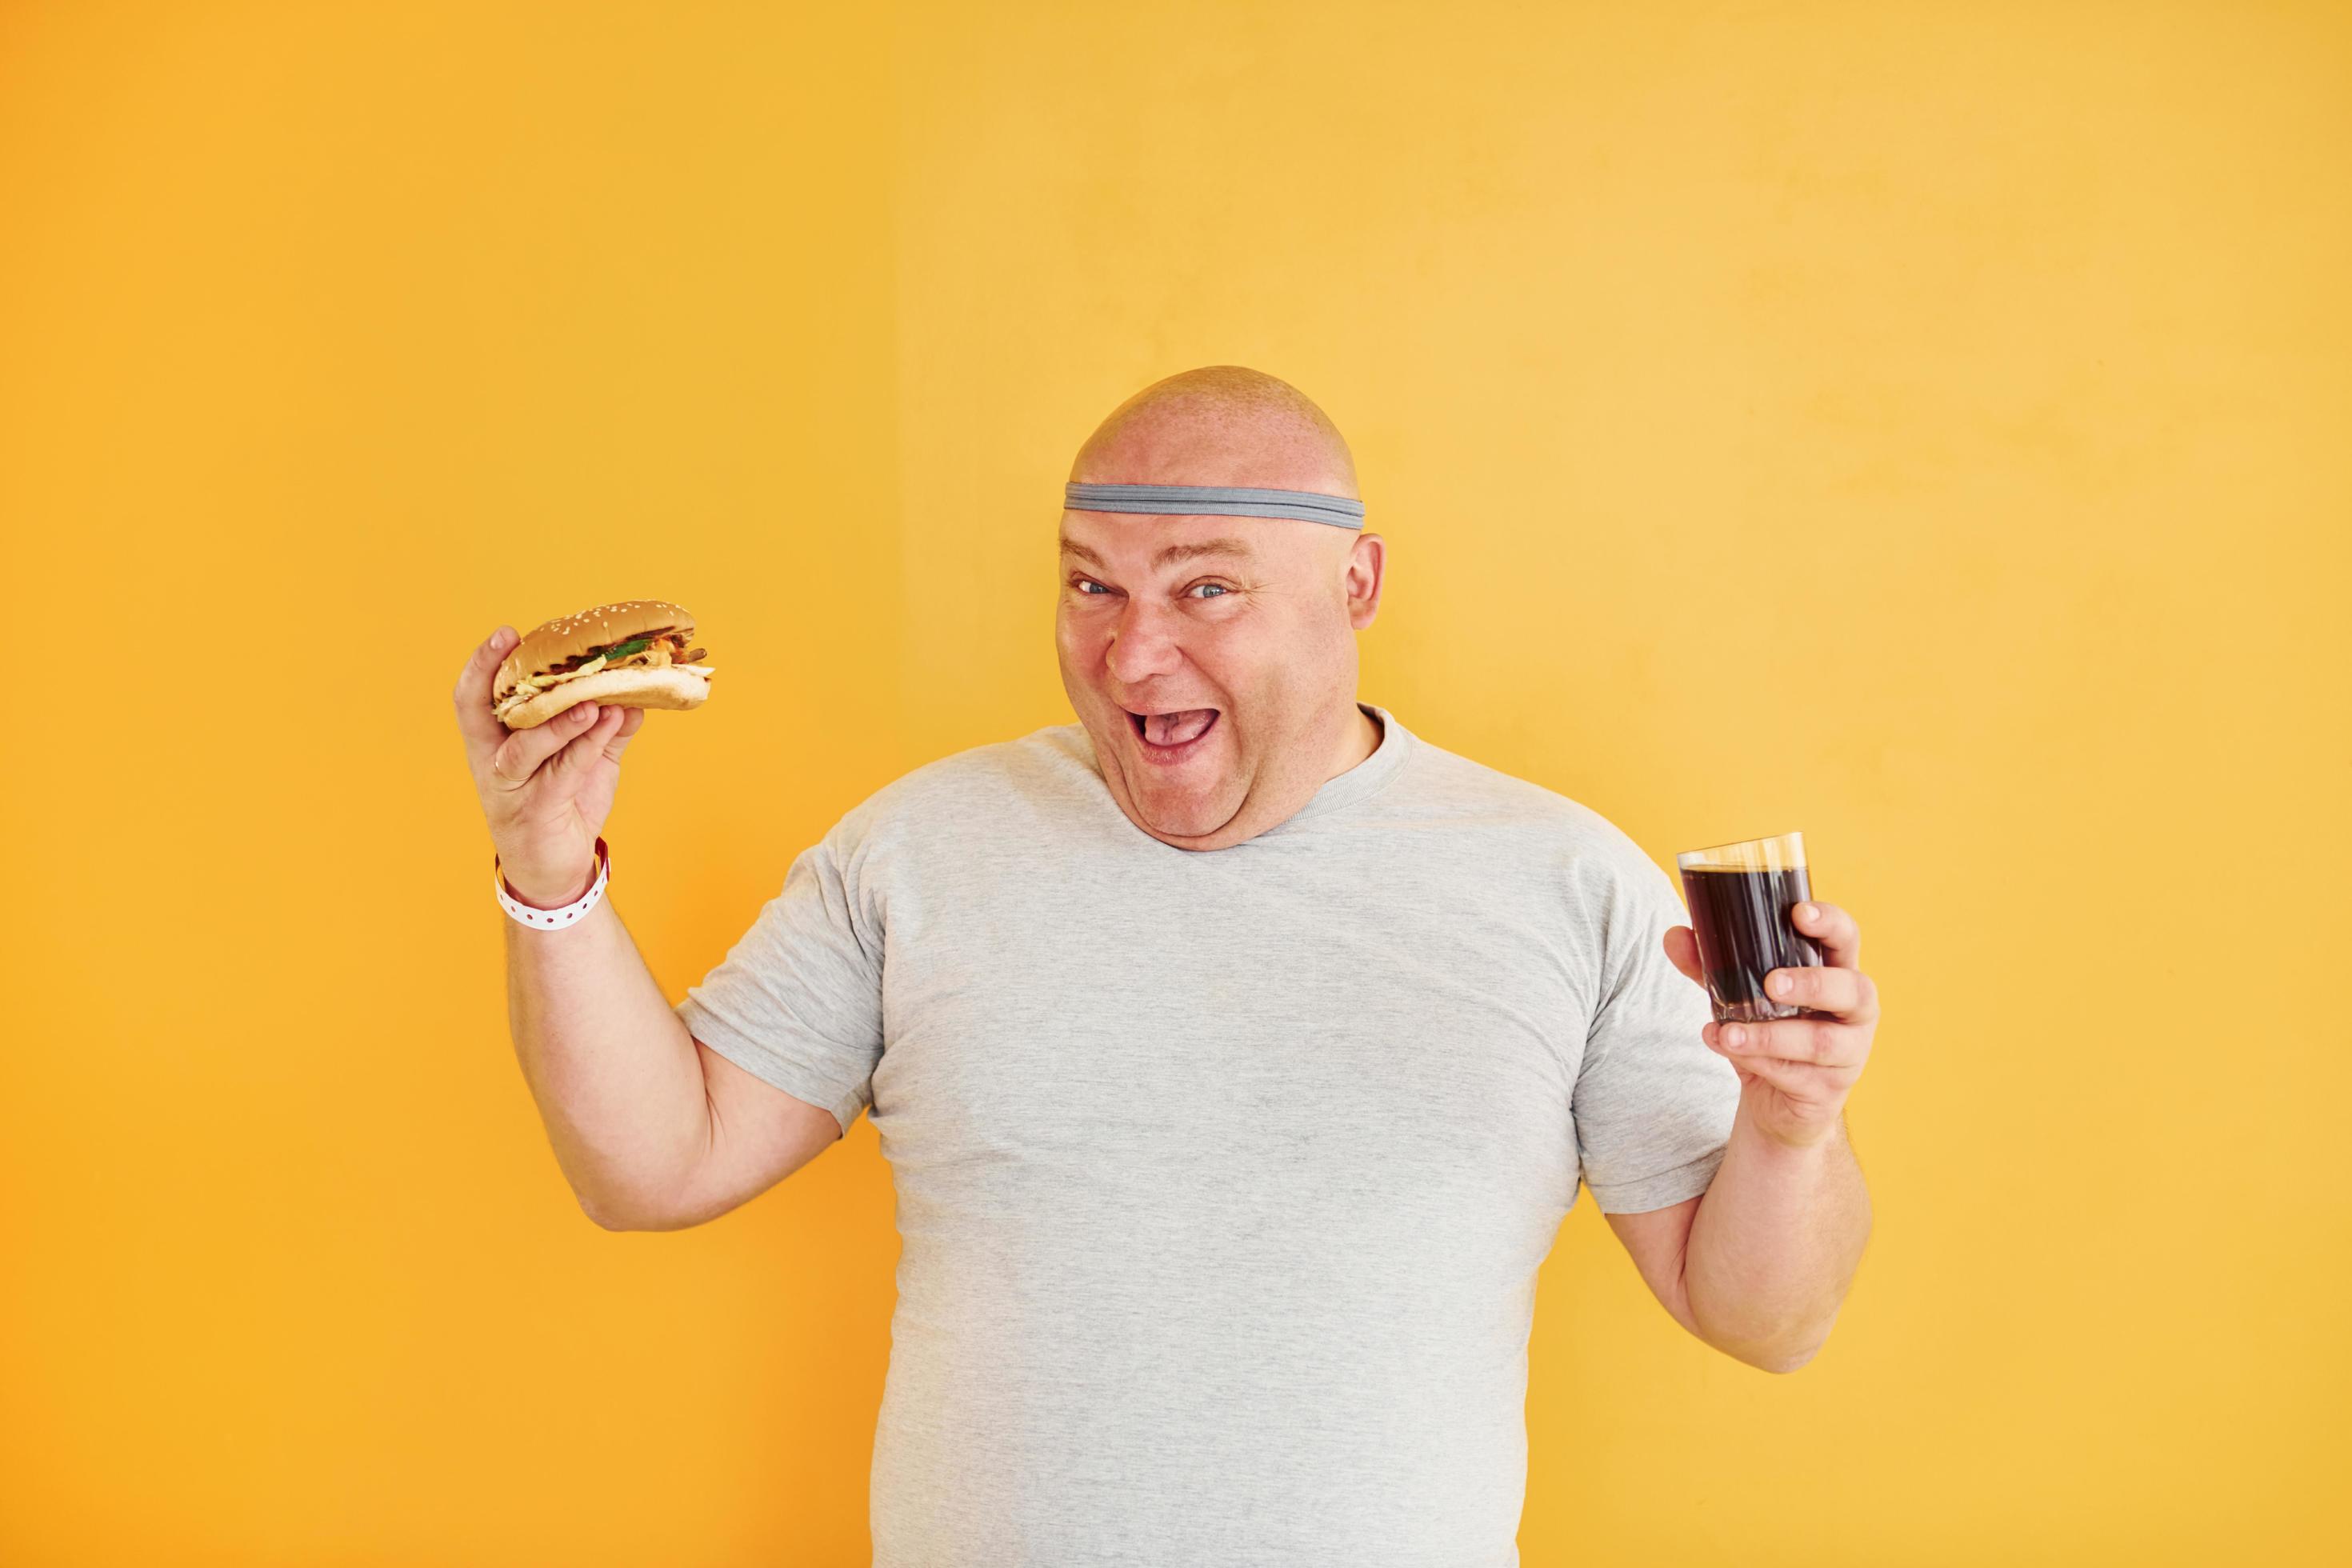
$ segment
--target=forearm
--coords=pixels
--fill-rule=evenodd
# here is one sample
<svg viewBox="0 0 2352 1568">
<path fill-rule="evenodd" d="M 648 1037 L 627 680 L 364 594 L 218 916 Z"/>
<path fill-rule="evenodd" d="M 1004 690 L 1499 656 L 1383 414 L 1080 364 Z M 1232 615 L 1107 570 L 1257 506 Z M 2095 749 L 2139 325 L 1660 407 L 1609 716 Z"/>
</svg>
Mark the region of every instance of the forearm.
<svg viewBox="0 0 2352 1568">
<path fill-rule="evenodd" d="M 654 1208 L 700 1164 L 711 1128 L 705 1077 L 692 1036 L 669 1005 L 614 908 L 609 892 L 582 920 L 554 931 L 534 931 L 505 919 L 510 1028 L 520 1063 L 563 1173 L 587 1212 L 604 1224 L 625 1224 Z"/>
<path fill-rule="evenodd" d="M 1704 1341 L 1747 1363 L 1772 1371 L 1791 1371 L 1811 1358 L 1825 1341 L 1853 1277 L 1871 1226 L 1871 1199 L 1840 1119 L 1834 1131 L 1806 1148 L 1793 1148 L 1755 1130 L 1744 1108 L 1734 1125 L 1724 1159 L 1693 1217 L 1684 1267 L 1685 1293 L 1696 1331 Z"/>
</svg>

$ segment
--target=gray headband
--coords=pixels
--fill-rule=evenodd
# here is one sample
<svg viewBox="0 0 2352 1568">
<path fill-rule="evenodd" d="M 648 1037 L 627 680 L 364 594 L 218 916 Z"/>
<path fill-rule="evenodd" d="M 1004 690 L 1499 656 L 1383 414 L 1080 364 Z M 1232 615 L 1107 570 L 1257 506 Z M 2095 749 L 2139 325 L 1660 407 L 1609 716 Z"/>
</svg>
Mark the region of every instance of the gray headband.
<svg viewBox="0 0 2352 1568">
<path fill-rule="evenodd" d="M 1362 501 L 1320 492 L 1233 487 L 1083 483 L 1066 483 L 1066 510 L 1136 513 L 1192 514 L 1297 519 L 1360 531 L 1365 510 Z"/>
</svg>

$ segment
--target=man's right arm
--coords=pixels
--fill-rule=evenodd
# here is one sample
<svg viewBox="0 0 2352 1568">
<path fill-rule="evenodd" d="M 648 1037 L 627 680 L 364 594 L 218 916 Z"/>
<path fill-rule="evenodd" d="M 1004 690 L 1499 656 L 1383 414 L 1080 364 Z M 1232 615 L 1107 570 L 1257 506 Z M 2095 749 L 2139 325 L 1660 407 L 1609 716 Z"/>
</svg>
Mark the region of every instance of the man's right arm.
<svg viewBox="0 0 2352 1568">
<path fill-rule="evenodd" d="M 538 930 L 505 920 L 511 1038 L 565 1177 L 586 1213 L 607 1228 L 675 1229 L 725 1213 L 803 1164 L 844 1131 L 831 1111 L 805 1104 L 713 1055 L 666 1001 L 607 896 L 570 926 Z M 526 904 L 553 910 L 583 898 L 598 869 L 593 847 L 616 796 L 620 761 L 649 710 L 582 701 L 536 724 L 510 731 L 493 710 L 498 669 L 523 641 L 511 626 L 499 626 L 473 651 L 453 686 L 453 711 L 508 890 Z"/>
<path fill-rule="evenodd" d="M 613 1230 L 676 1230 L 719 1216 L 775 1184 L 842 1136 L 844 1130 L 831 1110 L 808 1104 L 765 1083 L 696 1040 L 666 999 L 618 916 L 609 892 L 584 917 L 566 927 L 541 931 L 506 921 L 510 1028 L 521 1065 L 562 1171 L 585 1212 L 600 1226 Z M 593 876 L 567 892 L 526 900 L 556 908 L 584 894 Z"/>
</svg>

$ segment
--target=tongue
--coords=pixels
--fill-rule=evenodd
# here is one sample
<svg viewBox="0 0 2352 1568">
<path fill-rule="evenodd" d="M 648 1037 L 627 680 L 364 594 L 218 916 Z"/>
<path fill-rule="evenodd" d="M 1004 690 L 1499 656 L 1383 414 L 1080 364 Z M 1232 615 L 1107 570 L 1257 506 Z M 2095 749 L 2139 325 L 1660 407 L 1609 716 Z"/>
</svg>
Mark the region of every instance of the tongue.
<svg viewBox="0 0 2352 1568">
<path fill-rule="evenodd" d="M 1197 737 L 1207 729 L 1214 715 L 1213 710 L 1195 710 L 1172 714 L 1148 716 L 1145 721 L 1146 738 L 1156 745 L 1170 746 L 1181 744 Z"/>
</svg>

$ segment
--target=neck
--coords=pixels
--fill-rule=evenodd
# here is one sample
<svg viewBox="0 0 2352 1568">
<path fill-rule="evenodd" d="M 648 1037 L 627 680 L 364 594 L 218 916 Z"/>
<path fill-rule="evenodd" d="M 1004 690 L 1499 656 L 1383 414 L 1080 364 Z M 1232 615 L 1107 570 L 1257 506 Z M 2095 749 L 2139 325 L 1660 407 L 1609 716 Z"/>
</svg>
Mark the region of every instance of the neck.
<svg viewBox="0 0 2352 1568">
<path fill-rule="evenodd" d="M 1382 738 L 1381 722 L 1363 710 L 1351 698 L 1349 709 L 1350 722 L 1343 725 L 1340 742 L 1325 782 L 1350 770 L 1370 757 L 1378 747 Z"/>
</svg>

